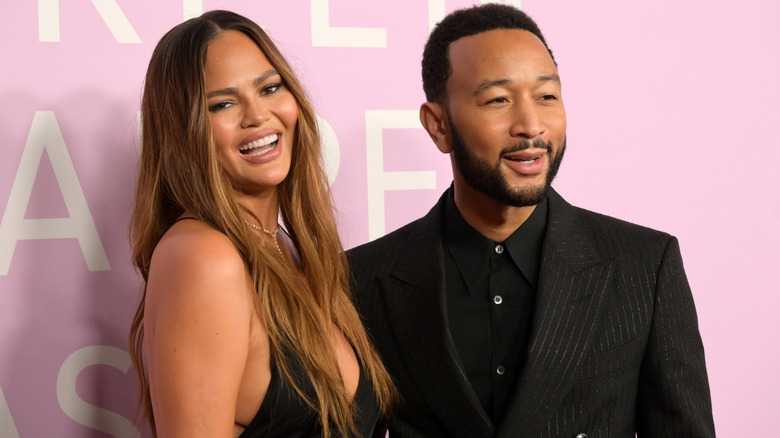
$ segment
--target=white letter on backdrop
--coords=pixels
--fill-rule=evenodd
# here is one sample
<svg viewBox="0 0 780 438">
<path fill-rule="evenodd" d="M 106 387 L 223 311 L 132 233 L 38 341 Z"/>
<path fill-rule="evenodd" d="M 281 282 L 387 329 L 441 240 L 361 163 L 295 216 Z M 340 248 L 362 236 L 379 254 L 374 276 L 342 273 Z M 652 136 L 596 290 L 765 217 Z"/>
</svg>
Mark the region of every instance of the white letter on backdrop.
<svg viewBox="0 0 780 438">
<path fill-rule="evenodd" d="M 118 438 L 141 438 L 140 434 L 131 421 L 116 413 L 89 404 L 80 398 L 76 392 L 76 383 L 78 375 L 87 367 L 95 365 L 108 365 L 126 373 L 132 365 L 129 353 L 116 347 L 95 345 L 82 348 L 74 352 L 66 359 L 61 368 L 57 380 L 57 396 L 59 404 L 65 414 L 78 423 L 92 429 L 101 431 Z"/>
<path fill-rule="evenodd" d="M 17 241 L 35 239 L 77 238 L 89 271 L 110 270 L 110 266 L 77 176 L 53 111 L 36 111 L 9 198 L 0 226 L 0 276 L 7 275 Z M 70 217 L 66 218 L 36 219 L 28 219 L 24 218 L 44 149 L 48 154 L 60 189 Z"/>
<path fill-rule="evenodd" d="M 93 4 L 115 38 L 120 43 L 140 44 L 141 40 L 115 0 L 92 0 Z M 38 0 L 39 42 L 60 42 L 60 25 L 59 0 Z"/>
<path fill-rule="evenodd" d="M 445 0 L 428 0 L 428 14 L 429 30 L 433 30 L 436 24 L 443 19 L 446 14 L 445 5 Z"/>
<path fill-rule="evenodd" d="M 19 438 L 19 435 L 10 412 L 9 408 L 1 388 L 0 389 L 0 436 L 7 438 Z"/>
<path fill-rule="evenodd" d="M 383 129 L 409 129 L 420 128 L 419 115 L 418 110 L 366 110 L 367 181 L 368 195 L 368 217 L 369 239 L 373 240 L 385 234 L 385 207 L 384 192 L 388 190 L 420 190 L 436 188 L 436 171 L 403 171 L 385 172 L 383 162 Z"/>
<path fill-rule="evenodd" d="M 311 11 L 312 45 L 316 47 L 378 47 L 383 48 L 387 46 L 386 29 L 382 28 L 330 27 L 329 20 L 329 0 L 311 0 Z"/>
<path fill-rule="evenodd" d="M 38 14 L 39 36 L 39 42 L 60 42 L 59 4 L 59 0 L 38 0 Z"/>
<path fill-rule="evenodd" d="M 183 0 L 183 18 L 185 21 L 191 18 L 197 17 L 203 14 L 203 9 L 202 0 Z"/>
<path fill-rule="evenodd" d="M 317 115 L 316 118 L 320 133 L 322 147 L 323 165 L 329 184 L 333 184 L 338 174 L 340 163 L 340 146 L 338 138 L 332 126 L 324 119 Z"/>
<path fill-rule="evenodd" d="M 428 0 L 429 30 L 433 30 L 436 24 L 444 18 L 446 14 L 445 4 L 445 0 Z M 521 0 L 507 0 L 503 2 L 504 3 L 515 6 L 519 9 L 521 8 Z M 494 3 L 503 3 L 497 0 L 481 0 L 481 4 Z"/>
</svg>

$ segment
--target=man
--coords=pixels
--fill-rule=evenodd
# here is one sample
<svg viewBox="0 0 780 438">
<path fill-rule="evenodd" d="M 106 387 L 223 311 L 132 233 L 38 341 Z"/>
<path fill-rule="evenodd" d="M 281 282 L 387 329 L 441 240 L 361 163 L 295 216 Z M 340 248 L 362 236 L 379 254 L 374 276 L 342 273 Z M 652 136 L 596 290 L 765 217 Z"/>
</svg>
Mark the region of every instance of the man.
<svg viewBox="0 0 780 438">
<path fill-rule="evenodd" d="M 453 12 L 434 29 L 423 53 L 423 82 L 427 100 L 420 108 L 420 120 L 437 147 L 451 158 L 454 182 L 435 207 L 424 217 L 380 239 L 350 251 L 354 291 L 362 316 L 400 393 L 400 402 L 389 426 L 391 437 L 634 437 L 711 437 L 714 431 L 703 349 L 691 294 L 684 272 L 677 240 L 672 236 L 570 206 L 550 186 L 566 149 L 566 121 L 557 66 L 537 25 L 525 14 L 510 6 L 490 4 Z"/>
</svg>

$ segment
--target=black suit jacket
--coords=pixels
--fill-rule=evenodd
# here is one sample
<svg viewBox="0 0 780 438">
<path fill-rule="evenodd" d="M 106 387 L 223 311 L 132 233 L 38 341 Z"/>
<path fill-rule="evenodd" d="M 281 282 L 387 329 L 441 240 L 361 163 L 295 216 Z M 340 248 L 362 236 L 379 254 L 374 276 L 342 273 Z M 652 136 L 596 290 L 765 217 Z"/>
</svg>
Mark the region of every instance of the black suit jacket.
<svg viewBox="0 0 780 438">
<path fill-rule="evenodd" d="M 470 386 L 449 333 L 445 303 L 441 227 L 446 193 L 426 216 L 382 238 L 349 251 L 355 299 L 367 329 L 400 392 L 401 400 L 389 425 L 391 437 L 575 437 L 582 432 L 590 438 L 605 437 L 710 437 L 714 435 L 709 388 L 694 304 L 683 268 L 677 240 L 672 236 L 571 206 L 552 190 L 549 197 L 549 217 L 543 246 L 532 331 L 525 363 L 504 416 L 498 424 L 491 423 Z"/>
</svg>

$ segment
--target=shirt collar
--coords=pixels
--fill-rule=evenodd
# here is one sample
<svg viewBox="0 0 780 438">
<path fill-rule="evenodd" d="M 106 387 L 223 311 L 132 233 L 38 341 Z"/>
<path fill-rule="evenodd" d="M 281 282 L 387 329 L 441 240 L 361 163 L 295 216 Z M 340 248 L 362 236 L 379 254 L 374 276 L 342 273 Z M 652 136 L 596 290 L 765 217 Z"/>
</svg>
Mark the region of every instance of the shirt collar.
<svg viewBox="0 0 780 438">
<path fill-rule="evenodd" d="M 454 202 L 454 190 L 450 189 L 447 197 L 444 215 L 444 240 L 464 279 L 470 294 L 475 288 L 476 283 L 489 266 L 488 262 L 496 244 L 501 243 L 509 253 L 514 263 L 529 282 L 532 287 L 536 287 L 541 254 L 541 250 L 547 221 L 547 199 L 542 200 L 536 207 L 528 219 L 503 242 L 496 242 L 484 236 L 470 225 L 463 217 Z"/>
<path fill-rule="evenodd" d="M 541 252 L 547 220 L 547 200 L 545 197 L 536 207 L 527 220 L 511 235 L 505 240 L 504 245 L 509 252 L 514 262 L 529 282 L 532 287 L 536 288 L 541 257 Z"/>
</svg>

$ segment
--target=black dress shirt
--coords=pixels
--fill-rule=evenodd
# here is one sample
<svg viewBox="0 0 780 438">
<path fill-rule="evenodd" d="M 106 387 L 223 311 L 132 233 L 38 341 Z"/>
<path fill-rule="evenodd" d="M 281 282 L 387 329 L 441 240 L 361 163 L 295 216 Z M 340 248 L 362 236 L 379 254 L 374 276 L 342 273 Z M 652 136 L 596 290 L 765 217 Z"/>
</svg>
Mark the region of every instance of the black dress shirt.
<svg viewBox="0 0 780 438">
<path fill-rule="evenodd" d="M 450 190 L 444 217 L 443 234 L 446 249 L 444 259 L 446 283 L 446 298 L 449 330 L 466 374 L 486 413 L 495 423 L 499 421 L 509 400 L 525 358 L 529 338 L 542 245 L 547 218 L 547 200 L 539 203 L 531 215 L 505 242 L 496 242 L 484 236 L 468 224 L 458 210 Z"/>
</svg>

